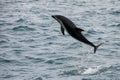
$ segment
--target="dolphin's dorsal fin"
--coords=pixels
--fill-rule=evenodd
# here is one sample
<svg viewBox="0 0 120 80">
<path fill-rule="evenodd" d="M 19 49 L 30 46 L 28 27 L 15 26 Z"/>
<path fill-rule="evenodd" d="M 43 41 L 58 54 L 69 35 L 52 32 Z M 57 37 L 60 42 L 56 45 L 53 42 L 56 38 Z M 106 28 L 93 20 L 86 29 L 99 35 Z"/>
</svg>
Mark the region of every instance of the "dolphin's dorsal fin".
<svg viewBox="0 0 120 80">
<path fill-rule="evenodd" d="M 64 33 L 64 29 L 61 25 L 61 31 L 64 36 L 65 34 Z"/>
<path fill-rule="evenodd" d="M 76 30 L 82 32 L 80 31 L 84 31 L 84 30 L 79 28 L 75 28 Z"/>
</svg>

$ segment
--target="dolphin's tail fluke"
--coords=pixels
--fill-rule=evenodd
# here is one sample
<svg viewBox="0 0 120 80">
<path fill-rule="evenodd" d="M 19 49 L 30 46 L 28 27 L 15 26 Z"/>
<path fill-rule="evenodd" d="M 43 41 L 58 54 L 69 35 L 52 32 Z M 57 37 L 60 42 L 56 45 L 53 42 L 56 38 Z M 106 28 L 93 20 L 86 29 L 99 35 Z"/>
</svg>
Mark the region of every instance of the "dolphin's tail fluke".
<svg viewBox="0 0 120 80">
<path fill-rule="evenodd" d="M 94 47 L 94 52 L 95 54 L 99 46 L 101 46 L 103 43 L 100 44 Z"/>
</svg>

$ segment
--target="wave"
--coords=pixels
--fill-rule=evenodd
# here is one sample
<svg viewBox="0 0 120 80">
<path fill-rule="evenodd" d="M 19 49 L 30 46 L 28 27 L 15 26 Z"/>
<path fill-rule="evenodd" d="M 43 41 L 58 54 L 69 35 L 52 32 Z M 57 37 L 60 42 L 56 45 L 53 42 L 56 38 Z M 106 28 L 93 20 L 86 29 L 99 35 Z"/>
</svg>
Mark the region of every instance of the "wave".
<svg viewBox="0 0 120 80">
<path fill-rule="evenodd" d="M 0 23 L 0 26 L 7 26 L 14 25 L 12 23 L 2 22 L 4 23 Z"/>
<path fill-rule="evenodd" d="M 21 63 L 19 61 L 10 59 L 0 58 L 0 62 L 5 64 L 6 63 Z"/>
<path fill-rule="evenodd" d="M 43 58 L 39 58 L 27 56 L 25 57 L 28 61 L 29 60 L 34 63 L 44 62 L 43 61 L 45 60 Z"/>
<path fill-rule="evenodd" d="M 120 23 L 118 23 L 110 25 L 112 27 L 120 27 Z"/>
<path fill-rule="evenodd" d="M 24 22 L 25 20 L 21 18 L 17 20 L 15 21 L 17 22 Z"/>
<path fill-rule="evenodd" d="M 19 27 L 14 27 L 13 30 L 16 31 L 34 31 L 36 29 L 32 28 L 31 28 L 27 26 L 17 26 Z"/>
<path fill-rule="evenodd" d="M 72 69 L 64 71 L 59 75 L 64 76 L 70 76 L 83 75 L 97 75 L 103 73 L 105 73 L 109 71 L 113 72 L 118 71 L 120 71 L 119 66 L 120 68 L 120 65 L 116 64 L 113 65 L 113 64 L 109 65 L 99 65 L 99 66 L 84 68 L 86 67 L 80 67 L 77 69 Z"/>
<path fill-rule="evenodd" d="M 0 35 L 0 45 L 7 43 L 9 41 L 8 36 L 4 35 Z"/>
<path fill-rule="evenodd" d="M 65 60 L 66 61 L 78 60 L 78 58 L 76 57 L 60 57 L 62 58 L 51 59 L 46 61 L 46 63 L 51 64 L 64 64 Z"/>
<path fill-rule="evenodd" d="M 118 71 L 118 69 L 116 68 L 120 67 L 120 65 L 114 64 L 110 64 L 112 65 L 101 65 L 99 66 L 86 68 L 82 74 L 85 75 L 96 75 L 104 72 L 111 71 Z"/>
<path fill-rule="evenodd" d="M 67 71 L 64 71 L 63 74 L 60 74 L 64 76 L 69 76 L 80 75 L 80 74 L 78 70 L 71 70 Z"/>
<path fill-rule="evenodd" d="M 40 77 L 36 78 L 33 80 L 44 80 Z"/>
<path fill-rule="evenodd" d="M 102 68 L 99 66 L 95 66 L 97 67 L 91 67 L 86 69 L 82 74 L 95 74 Z"/>
<path fill-rule="evenodd" d="M 114 11 L 109 14 L 113 15 L 117 15 L 116 16 L 120 15 L 120 11 Z"/>
<path fill-rule="evenodd" d="M 3 64 L 7 65 L 11 65 L 24 66 L 28 65 L 28 63 L 24 61 L 16 60 L 18 59 L 14 59 L 2 58 L 1 56 L 0 61 L 0 63 Z"/>
<path fill-rule="evenodd" d="M 0 45 L 5 44 L 3 43 L 7 43 L 8 42 L 4 40 L 0 40 Z"/>
</svg>

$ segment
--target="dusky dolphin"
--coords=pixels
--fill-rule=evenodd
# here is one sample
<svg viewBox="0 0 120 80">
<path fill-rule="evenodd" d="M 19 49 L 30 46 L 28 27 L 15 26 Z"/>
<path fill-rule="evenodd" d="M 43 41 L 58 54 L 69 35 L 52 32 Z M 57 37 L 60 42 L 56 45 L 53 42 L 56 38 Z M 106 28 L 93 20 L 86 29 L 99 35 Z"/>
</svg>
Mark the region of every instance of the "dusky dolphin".
<svg viewBox="0 0 120 80">
<path fill-rule="evenodd" d="M 60 23 L 61 27 L 61 31 L 64 36 L 65 34 L 64 35 L 64 30 L 65 30 L 74 38 L 84 43 L 93 47 L 94 47 L 94 53 L 95 53 L 97 49 L 101 44 L 102 46 L 102 43 L 96 46 L 97 45 L 95 45 L 91 42 L 86 39 L 81 32 L 85 30 L 75 27 L 77 26 L 71 21 L 71 20 L 64 16 L 60 15 L 52 15 L 52 17 Z"/>
</svg>

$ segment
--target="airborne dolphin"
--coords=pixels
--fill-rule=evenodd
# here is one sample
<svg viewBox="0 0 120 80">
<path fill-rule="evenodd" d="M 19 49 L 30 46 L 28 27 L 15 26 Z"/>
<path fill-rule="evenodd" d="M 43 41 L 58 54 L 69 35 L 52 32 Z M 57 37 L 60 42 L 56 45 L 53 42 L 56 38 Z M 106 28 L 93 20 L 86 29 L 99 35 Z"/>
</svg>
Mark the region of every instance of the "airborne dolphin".
<svg viewBox="0 0 120 80">
<path fill-rule="evenodd" d="M 84 43 L 93 47 L 94 47 L 94 53 L 95 53 L 97 49 L 101 44 L 102 46 L 102 43 L 96 46 L 91 42 L 86 39 L 81 32 L 85 30 L 78 28 L 77 28 L 75 24 L 69 19 L 61 15 L 52 15 L 52 17 L 58 21 L 61 25 L 61 31 L 64 36 L 64 30 L 65 30 L 74 38 Z"/>
</svg>

